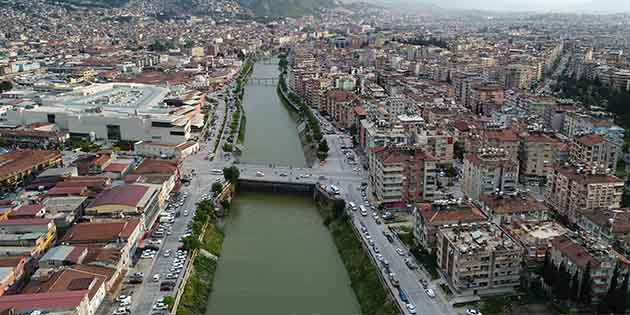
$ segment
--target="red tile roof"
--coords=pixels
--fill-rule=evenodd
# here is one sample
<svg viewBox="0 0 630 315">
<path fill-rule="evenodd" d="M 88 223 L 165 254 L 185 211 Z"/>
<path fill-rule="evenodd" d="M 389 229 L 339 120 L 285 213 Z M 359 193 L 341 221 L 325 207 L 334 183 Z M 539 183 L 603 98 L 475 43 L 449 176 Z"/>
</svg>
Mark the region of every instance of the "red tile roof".
<svg viewBox="0 0 630 315">
<path fill-rule="evenodd" d="M 118 173 L 122 172 L 127 169 L 130 165 L 126 163 L 111 163 L 111 164 L 107 166 L 104 170 L 106 172 L 113 172 Z"/>
<path fill-rule="evenodd" d="M 53 292 L 41 293 L 25 293 L 21 294 L 0 296 L 0 309 L 7 309 L 12 307 L 19 313 L 27 312 L 33 310 L 61 310 L 77 308 L 88 295 L 88 290 L 82 290 L 78 291 Z"/>
<path fill-rule="evenodd" d="M 568 259 L 570 261 L 577 265 L 581 268 L 585 268 L 590 261 L 591 268 L 595 269 L 599 267 L 601 263 L 600 261 L 590 255 L 586 249 L 582 246 L 563 235 L 555 238 L 551 242 L 552 248 L 556 249 L 563 253 Z"/>
<path fill-rule="evenodd" d="M 580 142 L 580 143 L 586 146 L 590 146 L 599 144 L 603 142 L 604 138 L 600 135 L 594 134 L 589 134 L 591 135 L 586 135 L 581 137 L 576 140 Z"/>
<path fill-rule="evenodd" d="M 33 217 L 41 211 L 44 207 L 43 205 L 37 205 L 33 204 L 35 205 L 23 205 L 12 211 L 9 216 L 10 218 L 15 217 Z"/>
<path fill-rule="evenodd" d="M 0 222 L 0 226 L 5 226 L 26 225 L 46 225 L 50 224 L 53 220 L 54 219 L 38 218 L 23 218 L 19 219 L 12 219 L 1 221 Z"/>
<path fill-rule="evenodd" d="M 416 207 L 420 214 L 429 225 L 439 225 L 451 223 L 477 222 L 484 221 L 487 220 L 482 211 L 472 204 L 454 207 L 443 210 L 435 210 L 430 203 L 420 203 L 416 205 Z"/>
<path fill-rule="evenodd" d="M 10 176 L 15 173 L 21 173 L 29 171 L 38 165 L 50 162 L 61 161 L 61 156 L 58 152 L 54 151 L 30 150 L 16 150 L 4 154 L 0 154 L 0 179 Z"/>
<path fill-rule="evenodd" d="M 125 184 L 123 185 L 115 186 L 100 193 L 89 207 L 96 207 L 104 205 L 124 205 L 132 207 L 136 207 L 145 194 L 149 189 L 149 187 L 143 185 Z"/>
<path fill-rule="evenodd" d="M 140 223 L 140 219 L 129 219 L 122 221 L 95 223 L 81 223 L 73 225 L 70 229 L 64 236 L 62 240 L 63 242 L 74 243 L 93 243 L 115 241 L 121 238 L 125 240 L 128 239 Z"/>
</svg>

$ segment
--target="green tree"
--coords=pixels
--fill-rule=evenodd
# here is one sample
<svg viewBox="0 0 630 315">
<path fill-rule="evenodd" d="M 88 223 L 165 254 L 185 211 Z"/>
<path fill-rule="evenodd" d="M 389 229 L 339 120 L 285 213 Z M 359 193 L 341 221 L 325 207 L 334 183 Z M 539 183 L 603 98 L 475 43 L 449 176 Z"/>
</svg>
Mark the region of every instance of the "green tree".
<svg viewBox="0 0 630 315">
<path fill-rule="evenodd" d="M 576 269 L 574 273 L 571 281 L 569 295 L 569 299 L 575 302 L 579 301 L 579 281 L 578 270 Z"/>
<path fill-rule="evenodd" d="M 346 204 L 345 200 L 341 199 L 336 199 L 333 203 L 333 214 L 335 219 L 337 219 L 345 215 Z"/>
<path fill-rule="evenodd" d="M 553 263 L 550 258 L 549 255 L 549 251 L 545 251 L 545 258 L 543 266 L 543 279 L 544 283 L 548 286 L 550 286 L 553 284 L 554 268 Z"/>
<path fill-rule="evenodd" d="M 324 139 L 319 143 L 318 150 L 318 151 L 322 152 L 326 152 L 326 154 L 329 150 L 329 148 L 326 140 Z"/>
<path fill-rule="evenodd" d="M 9 81 L 3 81 L 1 82 L 0 83 L 0 93 L 11 90 L 13 88 L 13 84 Z"/>
<path fill-rule="evenodd" d="M 554 283 L 553 287 L 553 291 L 556 296 L 557 297 L 562 300 L 567 300 L 569 291 L 567 285 L 570 281 L 570 277 L 566 269 L 564 262 L 561 262 L 556 272 L 556 276 L 557 280 Z"/>
<path fill-rule="evenodd" d="M 225 209 L 230 209 L 231 205 L 229 201 L 230 200 L 225 199 L 221 201 L 221 206 Z"/>
<path fill-rule="evenodd" d="M 327 159 L 328 155 L 326 152 L 318 151 L 317 154 L 318 159 L 321 161 L 323 161 Z"/>
<path fill-rule="evenodd" d="M 465 147 L 463 142 L 457 141 L 456 141 L 453 146 L 453 153 L 455 158 L 461 160 L 463 159 L 465 152 Z"/>
<path fill-rule="evenodd" d="M 212 186 L 212 190 L 217 196 L 223 189 L 223 185 L 219 182 L 214 182 Z"/>
<path fill-rule="evenodd" d="M 591 271 L 591 266 L 590 262 L 588 262 L 584 272 L 583 272 L 580 289 L 580 302 L 585 305 L 590 305 L 592 302 L 592 281 L 590 273 Z"/>
<path fill-rule="evenodd" d="M 194 250 L 200 248 L 201 244 L 201 243 L 198 238 L 192 235 L 191 235 L 184 237 L 182 240 L 182 244 L 185 249 L 190 250 Z"/>
<path fill-rule="evenodd" d="M 621 207 L 625 208 L 626 207 L 630 207 L 630 189 L 625 188 L 623 193 L 621 203 Z"/>
<path fill-rule="evenodd" d="M 232 166 L 223 169 L 224 178 L 233 185 L 236 185 L 240 176 L 240 172 L 238 168 L 239 167 Z"/>
<path fill-rule="evenodd" d="M 163 299 L 163 303 L 167 305 L 169 310 L 171 310 L 173 307 L 175 300 L 176 299 L 172 296 L 164 296 Z"/>
<path fill-rule="evenodd" d="M 616 297 L 615 301 L 616 301 L 614 310 L 615 314 L 625 314 L 628 304 L 626 298 L 627 300 L 627 294 L 629 286 L 629 278 L 630 274 L 626 273 L 624 276 L 623 281 L 621 285 L 618 289 L 616 293 Z"/>
</svg>

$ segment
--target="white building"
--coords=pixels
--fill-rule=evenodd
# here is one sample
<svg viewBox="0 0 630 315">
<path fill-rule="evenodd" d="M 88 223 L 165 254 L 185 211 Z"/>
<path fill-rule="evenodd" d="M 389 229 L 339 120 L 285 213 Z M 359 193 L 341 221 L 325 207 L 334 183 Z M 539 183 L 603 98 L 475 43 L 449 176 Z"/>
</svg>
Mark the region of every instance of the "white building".
<svg viewBox="0 0 630 315">
<path fill-rule="evenodd" d="M 60 130 L 69 132 L 73 136 L 95 137 L 96 139 L 114 141 L 124 140 L 129 141 L 137 141 L 141 140 L 175 144 L 186 142 L 190 137 L 190 120 L 182 114 L 174 114 L 163 102 L 168 92 L 165 88 L 150 85 L 118 83 L 97 84 L 77 89 L 73 91 L 42 99 L 42 105 L 20 107 L 16 106 L 7 111 L 7 120 L 17 124 L 27 125 L 34 123 L 55 123 Z"/>
</svg>

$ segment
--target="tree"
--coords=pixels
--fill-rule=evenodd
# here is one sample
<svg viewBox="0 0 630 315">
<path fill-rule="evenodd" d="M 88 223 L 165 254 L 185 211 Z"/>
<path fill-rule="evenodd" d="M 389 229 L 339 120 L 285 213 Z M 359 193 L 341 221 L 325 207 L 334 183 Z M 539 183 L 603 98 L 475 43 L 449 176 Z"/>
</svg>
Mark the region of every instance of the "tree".
<svg viewBox="0 0 630 315">
<path fill-rule="evenodd" d="M 630 189 L 624 189 L 624 191 L 622 197 L 621 203 L 621 207 L 630 207 Z"/>
<path fill-rule="evenodd" d="M 545 260 L 543 266 L 543 278 L 544 282 L 547 286 L 551 286 L 553 283 L 553 272 L 554 272 L 553 268 L 553 263 L 550 258 L 549 255 L 549 251 L 545 251 Z"/>
<path fill-rule="evenodd" d="M 603 303 L 600 303 L 600 309 L 606 312 L 614 310 L 616 302 L 615 301 L 618 283 L 619 270 L 617 264 L 613 271 L 613 276 L 612 274 L 610 285 Z"/>
<path fill-rule="evenodd" d="M 187 236 L 182 239 L 182 244 L 185 249 L 190 250 L 198 249 L 201 245 L 201 243 L 198 238 L 191 235 Z"/>
<path fill-rule="evenodd" d="M 223 169 L 224 178 L 233 185 L 236 185 L 240 176 L 240 172 L 238 168 L 234 166 L 232 166 Z"/>
<path fill-rule="evenodd" d="M 570 277 L 566 269 L 564 262 L 561 262 L 557 270 L 556 275 L 556 281 L 554 282 L 553 289 L 554 294 L 561 300 L 567 300 L 569 291 L 567 285 L 570 279 Z"/>
<path fill-rule="evenodd" d="M 590 305 L 592 302 L 592 282 L 590 272 L 591 272 L 591 268 L 590 261 L 589 261 L 583 274 L 580 289 L 580 302 L 585 305 Z"/>
<path fill-rule="evenodd" d="M 457 159 L 462 160 L 464 156 L 465 152 L 465 150 L 464 143 L 460 142 L 461 141 L 456 141 L 454 144 L 453 149 L 454 157 Z"/>
<path fill-rule="evenodd" d="M 326 152 L 326 154 L 329 150 L 329 148 L 326 140 L 324 139 L 319 143 L 318 150 L 318 151 L 322 152 Z"/>
<path fill-rule="evenodd" d="M 172 296 L 164 296 L 163 299 L 163 303 L 167 305 L 169 310 L 171 310 L 174 304 L 175 300 L 176 299 Z"/>
<path fill-rule="evenodd" d="M 617 291 L 615 302 L 616 300 L 614 312 L 617 314 L 625 314 L 626 309 L 627 309 L 626 293 L 628 292 L 629 284 L 629 280 L 630 274 L 628 273 L 624 274 L 624 279 L 620 287 Z"/>
<path fill-rule="evenodd" d="M 223 208 L 224 209 L 230 209 L 231 205 L 229 201 L 230 200 L 225 199 L 221 201 L 221 205 Z"/>
<path fill-rule="evenodd" d="M 4 81 L 0 82 L 0 93 L 3 92 L 11 90 L 13 88 L 13 84 L 9 81 Z"/>
<path fill-rule="evenodd" d="M 320 161 L 325 161 L 328 156 L 329 155 L 325 152 L 319 151 L 317 152 L 317 156 Z"/>
<path fill-rule="evenodd" d="M 215 194 L 216 195 L 220 194 L 223 189 L 223 185 L 219 182 L 214 182 L 212 186 L 212 190 Z"/>
<path fill-rule="evenodd" d="M 333 214 L 335 219 L 342 217 L 345 214 L 346 204 L 345 200 L 341 199 L 336 199 L 333 204 Z"/>
<path fill-rule="evenodd" d="M 570 290 L 569 295 L 569 299 L 575 302 L 579 301 L 579 283 L 578 270 L 576 269 L 573 275 L 571 282 Z"/>
</svg>

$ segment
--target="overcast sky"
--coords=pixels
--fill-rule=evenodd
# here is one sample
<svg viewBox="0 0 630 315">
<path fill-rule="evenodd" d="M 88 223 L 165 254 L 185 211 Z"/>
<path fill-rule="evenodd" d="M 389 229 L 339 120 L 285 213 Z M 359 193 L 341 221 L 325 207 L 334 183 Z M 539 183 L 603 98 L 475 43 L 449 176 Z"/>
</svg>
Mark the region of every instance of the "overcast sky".
<svg viewBox="0 0 630 315">
<path fill-rule="evenodd" d="M 608 10 L 612 8 L 617 8 L 621 10 L 627 10 L 630 0 L 419 0 L 420 2 L 431 3 L 446 8 L 484 9 L 487 10 L 529 10 L 538 11 L 581 11 L 587 8 L 593 8 L 597 10 L 599 5 L 601 5 L 601 9 Z"/>
</svg>

